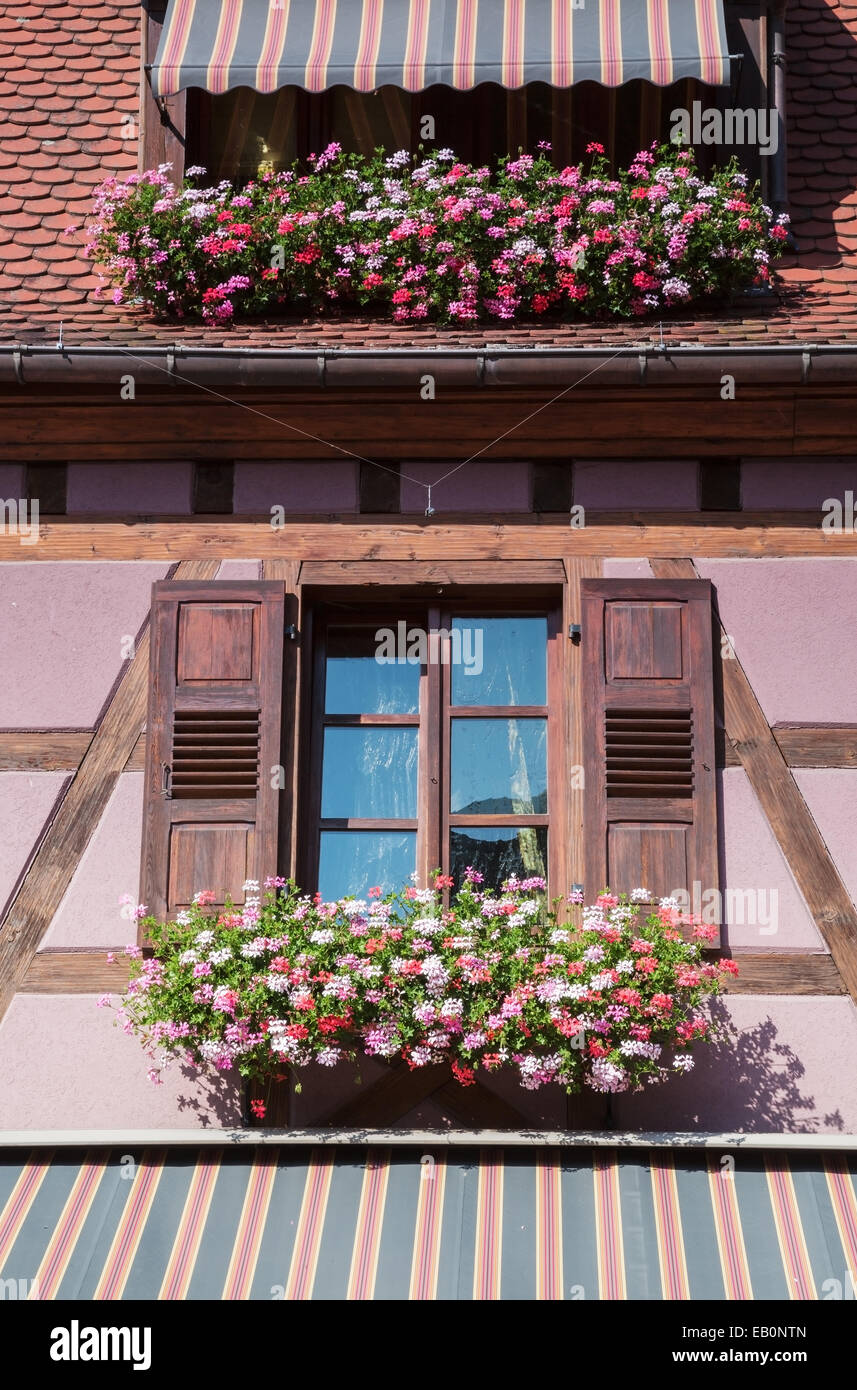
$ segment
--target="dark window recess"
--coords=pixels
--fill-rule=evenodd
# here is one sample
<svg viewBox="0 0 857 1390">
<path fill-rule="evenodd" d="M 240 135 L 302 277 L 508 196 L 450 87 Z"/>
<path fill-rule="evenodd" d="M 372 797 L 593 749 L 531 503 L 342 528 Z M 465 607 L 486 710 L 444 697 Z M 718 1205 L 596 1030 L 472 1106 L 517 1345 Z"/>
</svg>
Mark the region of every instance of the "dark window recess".
<svg viewBox="0 0 857 1390">
<path fill-rule="evenodd" d="M 67 464 L 41 464 L 26 466 L 26 488 L 28 501 L 38 501 L 40 515 L 65 515 L 67 510 Z"/>
<path fill-rule="evenodd" d="M 532 463 L 532 512 L 537 513 L 555 513 L 570 512 L 573 499 L 573 482 L 572 463 L 566 462 L 541 461 Z"/>
<path fill-rule="evenodd" d="M 724 459 L 701 460 L 699 464 L 699 488 L 700 508 L 704 511 L 737 511 L 741 509 L 741 474 L 740 459 Z"/>
<path fill-rule="evenodd" d="M 359 480 L 359 509 L 361 513 L 398 513 L 400 509 L 400 483 L 399 466 L 395 464 L 385 464 L 383 468 L 367 462 L 361 462 Z"/>
<path fill-rule="evenodd" d="M 565 90 L 534 82 L 514 91 L 489 83 L 461 92 L 439 85 L 413 95 L 389 85 L 367 94 L 339 86 L 315 95 L 290 86 L 266 95 L 243 88 L 215 95 L 192 89 L 187 94 L 187 165 L 202 164 L 212 179 L 229 178 L 241 183 L 283 168 L 336 140 L 346 153 L 372 154 L 378 145 L 389 151 L 452 148 L 461 160 L 490 165 L 500 155 L 535 152 L 540 142 L 549 142 L 557 167 L 588 160 L 585 147 L 594 140 L 604 145 L 614 168 L 627 165 L 642 147 L 669 142 L 674 108 L 692 109 L 696 100 L 706 109 L 735 105 L 735 93 L 687 79 L 663 88 L 636 79 L 616 89 L 585 81 Z M 747 51 L 736 89 L 744 105 L 755 110 L 767 104 L 759 92 L 760 70 L 746 40 L 735 25 L 734 52 Z M 722 147 L 699 145 L 695 152 L 704 173 L 735 154 L 754 178 L 759 172 L 759 152 L 750 146 Z M 423 136 L 427 116 L 435 122 L 432 139 Z"/>
<path fill-rule="evenodd" d="M 196 463 L 194 467 L 193 496 L 193 512 L 199 514 L 232 514 L 233 508 L 234 463 L 230 462 L 219 462 L 215 463 Z"/>
</svg>

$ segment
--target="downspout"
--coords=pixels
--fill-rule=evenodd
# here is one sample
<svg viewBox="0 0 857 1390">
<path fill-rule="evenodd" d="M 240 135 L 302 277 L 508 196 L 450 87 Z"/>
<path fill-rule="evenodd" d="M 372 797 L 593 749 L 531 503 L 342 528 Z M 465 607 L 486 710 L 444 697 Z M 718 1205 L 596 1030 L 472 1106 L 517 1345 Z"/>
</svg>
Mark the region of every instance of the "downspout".
<svg viewBox="0 0 857 1390">
<path fill-rule="evenodd" d="M 777 124 L 777 146 L 772 158 L 770 201 L 775 214 L 788 211 L 786 124 L 786 75 L 785 16 L 786 0 L 774 0 L 770 18 L 771 27 L 769 51 L 769 60 L 771 71 L 771 91 Z"/>
</svg>

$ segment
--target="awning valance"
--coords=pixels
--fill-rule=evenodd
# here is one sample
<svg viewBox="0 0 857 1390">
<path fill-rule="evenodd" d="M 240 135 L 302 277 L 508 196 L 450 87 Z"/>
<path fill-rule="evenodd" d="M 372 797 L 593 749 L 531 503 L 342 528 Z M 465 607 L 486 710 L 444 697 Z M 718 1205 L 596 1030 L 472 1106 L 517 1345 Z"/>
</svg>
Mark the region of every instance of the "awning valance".
<svg viewBox="0 0 857 1390">
<path fill-rule="evenodd" d="M 154 94 L 162 98 L 192 86 L 218 94 L 242 85 L 266 93 L 291 85 L 317 93 L 339 84 L 364 92 L 389 84 L 415 93 L 437 83 L 464 90 L 488 81 L 513 89 L 537 81 L 564 88 L 587 79 L 612 88 L 638 78 L 663 86 L 683 78 L 695 78 L 714 86 L 728 83 L 729 71 L 723 0 L 589 0 L 578 8 L 572 0 L 170 0 L 151 78 Z"/>
<path fill-rule="evenodd" d="M 563 1148 L 389 1148 L 368 1146 L 150 1149 L 129 1154 L 127 1145 L 113 1150 L 0 1152 L 0 1296 L 37 1299 L 344 1299 L 432 1300 L 510 1299 L 779 1300 L 853 1297 L 843 1283 L 857 1267 L 857 1170 L 854 1155 L 774 1151 L 718 1152 Z"/>
</svg>

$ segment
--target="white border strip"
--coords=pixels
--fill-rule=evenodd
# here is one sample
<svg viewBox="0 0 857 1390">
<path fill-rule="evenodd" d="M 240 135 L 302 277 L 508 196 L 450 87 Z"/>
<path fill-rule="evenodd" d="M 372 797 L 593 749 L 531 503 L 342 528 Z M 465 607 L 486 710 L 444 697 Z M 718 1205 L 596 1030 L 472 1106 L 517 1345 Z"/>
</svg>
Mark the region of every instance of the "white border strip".
<svg viewBox="0 0 857 1390">
<path fill-rule="evenodd" d="M 306 1129 L 285 1131 L 257 1129 L 131 1129 L 0 1131 L 0 1148 L 16 1148 L 109 1146 L 113 1147 L 156 1146 L 229 1147 L 265 1145 L 298 1146 L 417 1146 L 449 1148 L 465 1146 L 599 1148 L 771 1149 L 805 1151 L 857 1151 L 857 1134 L 822 1133 L 818 1134 L 689 1132 L 441 1130 L 354 1129 Z"/>
</svg>

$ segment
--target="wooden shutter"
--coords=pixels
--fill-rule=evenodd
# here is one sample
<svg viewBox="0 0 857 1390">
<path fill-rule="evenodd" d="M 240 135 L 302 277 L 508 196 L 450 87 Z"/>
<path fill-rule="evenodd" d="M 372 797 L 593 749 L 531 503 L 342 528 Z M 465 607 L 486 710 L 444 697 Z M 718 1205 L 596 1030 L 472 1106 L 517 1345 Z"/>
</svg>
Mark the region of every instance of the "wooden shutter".
<svg viewBox="0 0 857 1390">
<path fill-rule="evenodd" d="M 280 764 L 280 730 L 284 626 L 284 586 L 278 582 L 163 582 L 153 585 L 141 899 L 161 919 L 187 906 L 200 889 L 212 889 L 220 906 L 228 895 L 237 906 L 244 902 L 243 882 L 277 873 L 278 780 L 272 771 Z"/>
<path fill-rule="evenodd" d="M 583 668 L 585 893 L 588 901 L 608 884 L 613 893 L 646 886 L 655 900 L 681 890 L 690 894 L 691 911 L 720 899 L 703 895 L 718 888 L 712 649 L 711 585 L 709 580 L 599 580 L 582 580 L 582 650 Z"/>
</svg>

